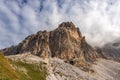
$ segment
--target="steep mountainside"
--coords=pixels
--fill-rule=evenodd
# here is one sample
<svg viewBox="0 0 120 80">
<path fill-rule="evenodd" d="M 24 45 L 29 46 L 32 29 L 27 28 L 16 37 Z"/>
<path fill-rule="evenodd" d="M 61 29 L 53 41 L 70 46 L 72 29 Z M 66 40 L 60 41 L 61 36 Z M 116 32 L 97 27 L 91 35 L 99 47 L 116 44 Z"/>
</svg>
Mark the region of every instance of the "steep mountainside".
<svg viewBox="0 0 120 80">
<path fill-rule="evenodd" d="M 16 54 L 20 54 L 25 52 L 29 52 L 35 55 L 39 56 L 43 58 L 57 57 L 61 59 L 63 59 L 67 62 L 74 65 L 79 66 L 86 66 L 90 65 L 88 63 L 95 61 L 97 58 L 101 58 L 102 56 L 102 55 L 97 53 L 86 41 L 84 36 L 82 36 L 81 31 L 80 33 L 79 28 L 76 28 L 74 24 L 71 22 L 64 22 L 60 24 L 57 29 L 54 30 L 49 32 L 45 31 L 40 31 L 35 34 L 29 36 L 25 38 L 25 40 L 16 46 L 13 46 L 9 48 L 3 49 L 2 52 L 6 55 Z"/>
</svg>

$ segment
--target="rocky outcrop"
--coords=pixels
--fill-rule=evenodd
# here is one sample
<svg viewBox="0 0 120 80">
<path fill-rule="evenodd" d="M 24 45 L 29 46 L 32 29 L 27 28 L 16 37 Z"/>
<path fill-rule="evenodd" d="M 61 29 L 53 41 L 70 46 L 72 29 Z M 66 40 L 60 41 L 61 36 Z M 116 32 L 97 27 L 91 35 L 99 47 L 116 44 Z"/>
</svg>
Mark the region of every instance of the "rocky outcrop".
<svg viewBox="0 0 120 80">
<path fill-rule="evenodd" d="M 57 29 L 54 30 L 49 32 L 45 31 L 40 31 L 35 34 L 29 36 L 25 38 L 25 40 L 17 45 L 9 48 L 3 49 L 2 52 L 6 55 L 15 54 L 19 54 L 27 52 L 29 52 L 35 55 L 45 58 L 53 57 L 57 57 L 60 58 L 73 65 L 80 66 L 87 66 L 89 62 L 90 63 L 94 61 L 98 58 L 102 57 L 100 53 L 99 55 L 86 41 L 84 36 L 82 36 L 81 31 L 80 33 L 79 28 L 76 28 L 74 24 L 71 22 L 64 22 L 60 24 Z"/>
</svg>

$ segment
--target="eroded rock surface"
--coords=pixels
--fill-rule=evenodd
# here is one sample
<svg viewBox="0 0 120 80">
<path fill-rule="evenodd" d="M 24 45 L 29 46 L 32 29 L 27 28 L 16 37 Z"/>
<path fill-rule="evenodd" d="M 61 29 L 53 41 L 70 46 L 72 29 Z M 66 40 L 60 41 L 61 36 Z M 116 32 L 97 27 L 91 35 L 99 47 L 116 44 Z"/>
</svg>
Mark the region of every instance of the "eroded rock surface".
<svg viewBox="0 0 120 80">
<path fill-rule="evenodd" d="M 97 58 L 101 58 L 102 56 L 102 55 L 97 53 L 86 41 L 84 35 L 83 37 L 80 31 L 78 27 L 77 29 L 74 24 L 71 22 L 63 22 L 54 30 L 49 32 L 45 31 L 40 31 L 35 34 L 29 36 L 25 38 L 25 40 L 17 45 L 9 48 L 3 49 L 2 51 L 5 55 L 16 54 L 21 54 L 27 52 L 29 52 L 35 55 L 39 56 L 43 58 L 47 58 L 56 57 L 62 59 L 68 63 L 75 65 L 79 67 L 89 67 L 89 64 L 92 62 L 96 61 Z"/>
</svg>

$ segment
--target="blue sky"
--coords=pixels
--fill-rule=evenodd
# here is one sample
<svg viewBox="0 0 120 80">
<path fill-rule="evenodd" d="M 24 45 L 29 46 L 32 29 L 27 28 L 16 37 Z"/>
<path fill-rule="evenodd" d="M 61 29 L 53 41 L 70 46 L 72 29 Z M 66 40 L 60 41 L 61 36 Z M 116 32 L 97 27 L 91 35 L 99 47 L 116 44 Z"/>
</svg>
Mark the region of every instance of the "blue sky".
<svg viewBox="0 0 120 80">
<path fill-rule="evenodd" d="M 120 20 L 119 22 L 120 16 L 120 0 L 0 0 L 0 45 L 0 49 L 3 48 L 8 47 L 12 45 L 15 45 L 22 41 L 24 38 L 30 34 L 35 34 L 37 31 L 42 30 L 52 30 L 56 28 L 62 22 L 66 21 L 70 21 L 74 22 L 75 25 L 80 28 L 80 29 L 84 36 L 85 35 L 88 42 L 89 43 L 94 46 L 99 45 L 103 45 L 108 42 L 110 42 L 120 37 Z"/>
</svg>

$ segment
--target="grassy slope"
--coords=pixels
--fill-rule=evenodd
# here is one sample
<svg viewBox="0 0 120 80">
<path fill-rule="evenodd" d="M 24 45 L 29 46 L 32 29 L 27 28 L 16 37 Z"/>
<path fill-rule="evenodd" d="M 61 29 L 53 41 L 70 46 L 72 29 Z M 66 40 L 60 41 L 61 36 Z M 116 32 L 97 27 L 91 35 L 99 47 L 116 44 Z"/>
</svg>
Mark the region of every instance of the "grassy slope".
<svg viewBox="0 0 120 80">
<path fill-rule="evenodd" d="M 13 61 L 9 59 L 9 62 L 8 59 L 7 60 L 1 52 L 0 55 L 0 80 L 45 80 L 46 78 L 47 73 L 45 65 L 47 64 L 40 62 L 42 63 L 34 64 L 29 64 L 24 62 L 18 61 Z M 14 66 L 14 70 L 13 67 L 11 67 Z M 12 66 L 11 65 L 12 63 Z"/>
<path fill-rule="evenodd" d="M 17 76 L 15 71 L 12 67 L 9 62 L 0 51 L 0 80 L 18 80 L 18 76 Z"/>
<path fill-rule="evenodd" d="M 46 78 L 46 73 L 47 75 L 46 68 L 42 65 L 44 65 L 44 63 L 34 64 L 30 64 L 23 62 L 19 61 L 17 62 L 13 61 L 9 61 L 15 66 L 16 66 L 17 74 L 19 75 L 20 79 L 21 80 L 45 80 Z M 21 68 L 24 68 L 27 72 L 22 71 Z M 28 74 L 25 74 L 26 73 Z"/>
</svg>

